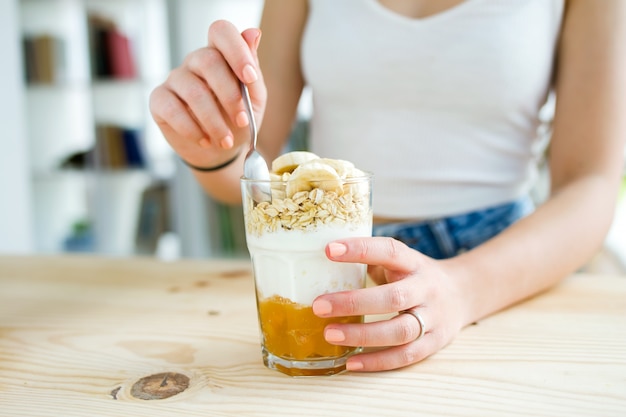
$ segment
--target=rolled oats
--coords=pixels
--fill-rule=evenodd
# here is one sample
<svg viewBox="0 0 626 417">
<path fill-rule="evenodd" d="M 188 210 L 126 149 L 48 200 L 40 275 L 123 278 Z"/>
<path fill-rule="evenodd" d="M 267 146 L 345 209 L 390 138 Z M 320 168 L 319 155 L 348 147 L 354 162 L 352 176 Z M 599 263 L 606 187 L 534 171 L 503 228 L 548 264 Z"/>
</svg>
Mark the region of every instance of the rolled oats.
<svg viewBox="0 0 626 417">
<path fill-rule="evenodd" d="M 334 192 L 326 192 L 318 187 L 308 191 L 301 191 L 294 194 L 292 198 L 286 198 L 279 188 L 272 192 L 272 202 L 263 202 L 256 204 L 252 202 L 248 202 L 249 213 L 245 217 L 247 221 L 246 226 L 249 232 L 258 235 L 268 232 L 272 232 L 281 228 L 285 230 L 311 230 L 318 226 L 331 224 L 342 225 L 348 223 L 358 223 L 369 220 L 371 217 L 366 200 L 370 198 L 368 193 L 362 194 L 347 192 L 340 196 Z"/>
</svg>

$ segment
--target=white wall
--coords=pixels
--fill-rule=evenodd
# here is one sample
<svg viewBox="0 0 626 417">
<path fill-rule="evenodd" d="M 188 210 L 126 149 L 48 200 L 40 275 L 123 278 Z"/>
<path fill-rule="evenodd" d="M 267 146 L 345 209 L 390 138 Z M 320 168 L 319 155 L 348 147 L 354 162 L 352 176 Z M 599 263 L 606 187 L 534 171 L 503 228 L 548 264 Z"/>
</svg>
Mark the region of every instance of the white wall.
<svg viewBox="0 0 626 417">
<path fill-rule="evenodd" d="M 17 0 L 1 0 L 0 5 L 0 50 L 3 56 L 3 62 L 0 66 L 0 89 L 2 96 L 0 103 L 0 124 L 2 128 L 0 136 L 0 253 L 29 253 L 34 251 L 32 224 L 30 176 L 29 171 L 27 141 L 24 119 L 24 111 L 23 80 L 21 70 L 21 39 L 19 25 Z"/>
</svg>

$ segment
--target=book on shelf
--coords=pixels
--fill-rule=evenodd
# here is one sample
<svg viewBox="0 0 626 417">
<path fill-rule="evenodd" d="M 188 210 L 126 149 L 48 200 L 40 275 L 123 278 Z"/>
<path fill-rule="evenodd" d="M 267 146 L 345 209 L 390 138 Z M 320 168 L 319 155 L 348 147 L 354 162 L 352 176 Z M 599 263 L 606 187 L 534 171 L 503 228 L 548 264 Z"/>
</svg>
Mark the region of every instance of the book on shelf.
<svg viewBox="0 0 626 417">
<path fill-rule="evenodd" d="M 140 131 L 136 129 L 122 129 L 122 142 L 124 151 L 126 166 L 136 168 L 145 168 L 146 163 L 143 150 L 141 146 L 141 138 Z"/>
<path fill-rule="evenodd" d="M 142 169 L 146 167 L 146 162 L 145 153 L 142 144 L 142 137 L 141 130 L 109 124 L 98 124 L 96 127 L 96 138 L 95 145 L 89 150 L 75 152 L 67 156 L 60 164 L 61 168 L 66 169 L 91 169 L 98 168 L 110 170 L 117 169 Z"/>
<path fill-rule="evenodd" d="M 109 124 L 98 124 L 96 127 L 96 144 L 92 151 L 91 160 L 94 167 L 113 170 L 118 169 L 146 168 L 146 161 L 141 143 L 142 139 L 140 130 Z"/>
<path fill-rule="evenodd" d="M 105 33 L 113 27 L 115 23 L 105 18 L 92 14 L 87 17 L 88 21 L 87 28 L 88 26 L 89 48 L 90 53 L 91 73 L 94 79 L 107 77 L 110 72 L 110 65 L 108 59 L 108 55 L 105 48 Z"/>
<path fill-rule="evenodd" d="M 105 37 L 111 76 L 118 79 L 131 79 L 136 77 L 135 65 L 132 56 L 132 51 L 129 38 L 122 33 L 115 27 L 107 32 Z"/>
<path fill-rule="evenodd" d="M 59 83 L 65 80 L 65 65 L 66 61 L 65 50 L 65 45 L 62 39 L 53 36 L 48 34 L 32 36 L 24 36 L 23 43 L 24 66 L 26 82 L 30 84 L 50 84 Z"/>
<path fill-rule="evenodd" d="M 107 124 L 100 124 L 96 126 L 96 162 L 99 167 L 112 169 L 129 168 L 144 168 L 146 164 L 141 143 L 141 132 L 137 129 L 127 128 L 115 125 Z"/>
<path fill-rule="evenodd" d="M 131 79 L 136 78 L 137 74 L 136 67 L 133 55 L 132 44 L 130 38 L 119 29 L 113 21 L 105 17 L 93 14 L 88 16 L 88 27 L 92 77 L 95 79 Z"/>
<path fill-rule="evenodd" d="M 135 251 L 139 254 L 155 254 L 159 239 L 163 234 L 171 230 L 170 219 L 170 203 L 169 188 L 165 182 L 157 182 L 145 189 L 142 193 L 140 203 L 138 221 L 135 238 Z"/>
</svg>

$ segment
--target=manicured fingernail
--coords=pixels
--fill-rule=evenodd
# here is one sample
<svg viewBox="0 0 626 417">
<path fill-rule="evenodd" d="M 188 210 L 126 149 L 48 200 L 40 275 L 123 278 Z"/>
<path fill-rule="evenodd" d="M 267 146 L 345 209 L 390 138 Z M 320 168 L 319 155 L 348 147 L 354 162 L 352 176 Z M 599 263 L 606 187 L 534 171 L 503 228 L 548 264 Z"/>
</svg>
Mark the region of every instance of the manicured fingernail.
<svg viewBox="0 0 626 417">
<path fill-rule="evenodd" d="M 255 40 L 255 49 L 258 49 L 258 45 L 259 45 L 262 33 L 259 29 L 259 31 L 258 34 Z"/>
<path fill-rule="evenodd" d="M 364 367 L 363 363 L 357 360 L 349 360 L 346 364 L 346 370 L 351 371 L 358 371 L 363 369 Z"/>
<path fill-rule="evenodd" d="M 345 335 L 342 331 L 335 329 L 327 329 L 325 333 L 325 339 L 329 342 L 343 342 L 345 339 Z"/>
<path fill-rule="evenodd" d="M 210 143 L 207 139 L 203 138 L 204 139 L 200 139 L 198 143 L 201 147 L 206 148 L 210 147 Z"/>
<path fill-rule="evenodd" d="M 347 246 L 343 244 L 334 242 L 328 244 L 328 252 L 331 257 L 336 257 L 344 255 L 347 251 Z"/>
<path fill-rule="evenodd" d="M 225 136 L 220 142 L 221 147 L 225 149 L 231 149 L 234 144 L 233 138 L 229 135 Z"/>
<path fill-rule="evenodd" d="M 243 112 L 238 113 L 235 119 L 235 121 L 238 127 L 244 127 L 248 125 L 249 124 L 249 120 L 246 111 L 241 111 Z"/>
<path fill-rule="evenodd" d="M 332 307 L 331 303 L 325 300 L 317 300 L 313 303 L 312 307 L 314 314 L 318 315 L 319 316 L 324 316 L 330 314 L 332 311 Z"/>
<path fill-rule="evenodd" d="M 258 76 L 256 70 L 252 67 L 253 66 L 249 64 L 245 66 L 243 70 L 243 74 L 244 82 L 249 83 L 255 82 L 258 78 Z"/>
</svg>

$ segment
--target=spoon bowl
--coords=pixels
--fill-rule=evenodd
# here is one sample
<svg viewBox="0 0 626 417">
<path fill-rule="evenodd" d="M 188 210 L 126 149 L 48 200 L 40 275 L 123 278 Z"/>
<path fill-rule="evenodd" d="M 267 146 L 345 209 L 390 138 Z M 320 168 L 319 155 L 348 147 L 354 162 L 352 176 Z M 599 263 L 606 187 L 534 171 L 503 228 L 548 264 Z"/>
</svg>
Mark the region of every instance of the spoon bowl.
<svg viewBox="0 0 626 417">
<path fill-rule="evenodd" d="M 242 82 L 240 82 L 242 96 L 245 104 L 249 120 L 251 139 L 251 146 L 244 161 L 243 176 L 247 179 L 257 181 L 267 181 L 267 183 L 263 182 L 259 183 L 252 183 L 248 186 L 253 187 L 250 194 L 257 203 L 271 200 L 271 194 L 269 182 L 270 178 L 268 166 L 262 155 L 256 150 L 257 136 L 257 127 L 247 86 Z"/>
</svg>

